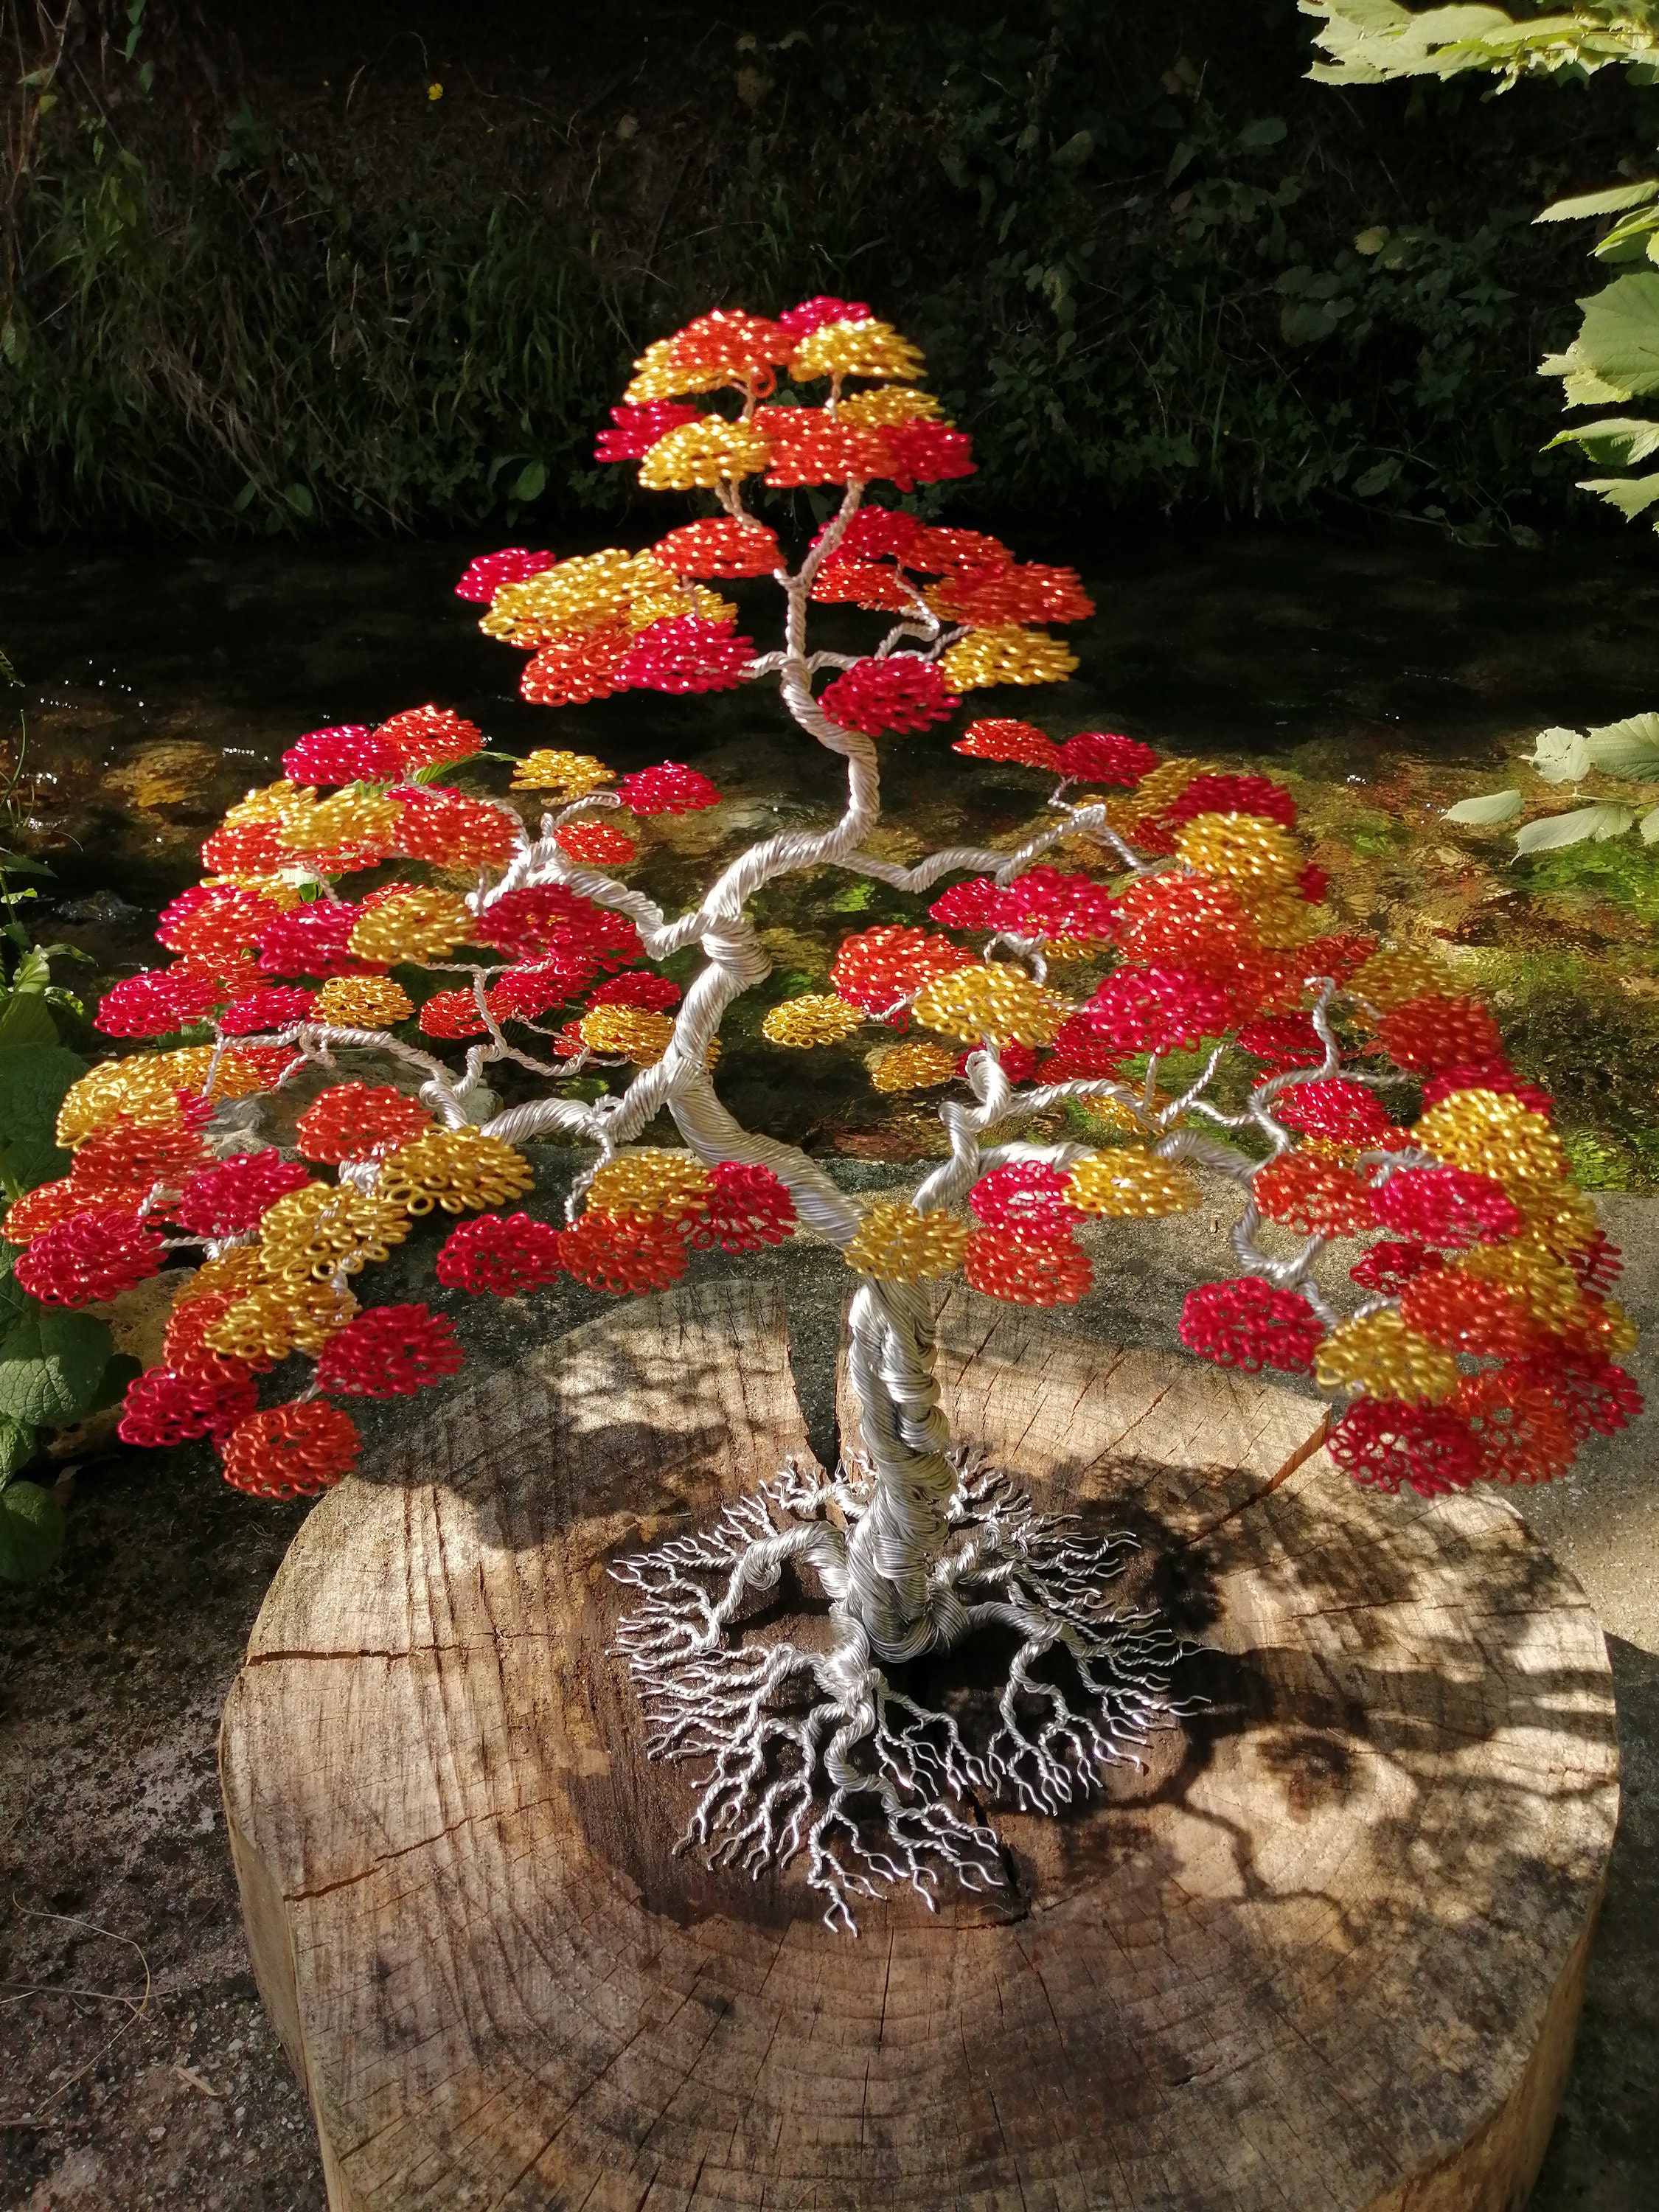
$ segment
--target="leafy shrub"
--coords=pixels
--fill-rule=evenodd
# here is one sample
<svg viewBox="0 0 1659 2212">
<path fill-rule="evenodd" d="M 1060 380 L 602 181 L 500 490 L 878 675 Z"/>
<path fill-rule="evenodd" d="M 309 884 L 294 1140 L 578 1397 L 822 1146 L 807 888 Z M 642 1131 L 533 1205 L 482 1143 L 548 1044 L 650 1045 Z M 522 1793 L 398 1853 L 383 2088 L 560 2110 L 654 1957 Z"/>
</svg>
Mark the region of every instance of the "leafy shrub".
<svg viewBox="0 0 1659 2212">
<path fill-rule="evenodd" d="M 43 1432 L 71 1425 L 118 1398 L 137 1363 L 113 1354 L 109 1328 L 94 1316 L 46 1307 L 22 1290 L 11 1273 L 16 1248 L 4 1242 L 0 1219 L 0 1580 L 28 1581 L 45 1572 L 58 1556 L 64 1518 L 53 1492 L 21 1476 L 35 1457 Z M 27 878 L 50 875 L 41 863 L 0 848 L 0 1188 L 7 1205 L 68 1171 L 70 1157 L 55 1143 L 54 1125 L 64 1094 L 88 1064 L 58 1042 L 58 1021 L 81 1012 L 78 1001 L 52 981 L 51 963 L 57 956 L 81 957 L 67 945 L 33 945 L 21 914 L 34 890 Z M 1 804 L 9 807 L 24 756 L 22 746 Z M 0 683 L 15 684 L 10 662 L 0 653 Z"/>
<path fill-rule="evenodd" d="M 1400 196 L 1327 98 L 1297 84 L 1300 51 L 1287 10 L 1252 45 L 1217 11 L 1215 66 L 1169 65 L 1165 32 L 1062 0 L 1039 18 L 842 5 L 771 43 L 665 40 L 638 98 L 660 111 L 624 141 L 611 118 L 553 131 L 521 106 L 518 123 L 455 120 L 434 135 L 388 108 L 374 128 L 255 86 L 245 100 L 170 86 L 167 52 L 147 98 L 134 61 L 35 86 L 36 125 L 17 179 L 0 312 L 0 512 L 31 530 L 142 526 L 189 534 L 515 522 L 537 500 L 600 514 L 623 498 L 592 464 L 585 431 L 646 329 L 709 296 L 776 300 L 880 283 L 925 344 L 942 399 L 980 441 L 979 503 L 1077 513 L 1111 505 L 1273 514 L 1339 499 L 1489 529 L 1568 484 L 1565 457 L 1539 458 L 1549 409 L 1521 364 L 1561 335 L 1519 291 L 1521 216 L 1448 195 L 1430 127 L 1407 149 L 1424 176 L 1413 221 L 1376 222 Z M 182 104 L 197 118 L 194 137 L 167 126 Z"/>
</svg>

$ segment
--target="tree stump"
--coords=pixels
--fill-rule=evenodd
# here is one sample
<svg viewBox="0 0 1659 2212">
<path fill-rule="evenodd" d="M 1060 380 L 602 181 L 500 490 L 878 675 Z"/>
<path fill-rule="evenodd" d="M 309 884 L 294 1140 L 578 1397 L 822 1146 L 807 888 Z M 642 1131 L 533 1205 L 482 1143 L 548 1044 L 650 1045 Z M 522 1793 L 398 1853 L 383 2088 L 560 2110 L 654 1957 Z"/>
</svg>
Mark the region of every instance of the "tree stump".
<svg viewBox="0 0 1659 2212">
<path fill-rule="evenodd" d="M 316 2113 L 332 2212 L 786 2207 L 1182 2208 L 1182 2212 L 1511 2212 L 1538 2169 L 1567 2063 L 1617 1802 L 1613 1703 L 1601 1635 L 1583 1595 L 1498 1498 L 1374 1498 L 1309 1447 L 1319 1408 L 1287 1390 L 1152 1352 L 1115 1352 L 961 1291 L 944 1304 L 942 1377 L 954 1431 L 1028 1483 L 1040 1504 L 1140 1533 L 1149 1587 L 1206 1652 L 1179 1684 L 1209 1698 L 1144 1775 L 1056 1822 L 994 1814 L 1008 1847 L 1008 1894 L 863 1907 L 857 1940 L 825 1930 L 817 1900 L 787 1874 L 754 1883 L 672 1853 L 692 1793 L 685 1769 L 647 1765 L 632 1688 L 608 1648 L 623 1601 L 606 1561 L 808 1455 L 778 1297 L 728 1282 L 625 1306 L 434 1413 L 398 1459 L 345 1482 L 307 1520 L 266 1599 L 225 1713 L 221 1762 L 230 1833 L 259 1986 Z"/>
</svg>

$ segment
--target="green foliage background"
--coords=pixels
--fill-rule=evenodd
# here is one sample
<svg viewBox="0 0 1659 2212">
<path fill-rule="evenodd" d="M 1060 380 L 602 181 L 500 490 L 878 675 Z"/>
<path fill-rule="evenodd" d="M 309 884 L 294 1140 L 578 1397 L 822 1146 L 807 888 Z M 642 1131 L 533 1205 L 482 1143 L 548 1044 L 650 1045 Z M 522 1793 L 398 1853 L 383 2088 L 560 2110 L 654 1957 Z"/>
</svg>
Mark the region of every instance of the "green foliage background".
<svg viewBox="0 0 1659 2212">
<path fill-rule="evenodd" d="M 1360 101 L 1306 82 L 1310 32 L 1288 0 L 1151 11 L 1072 0 L 1009 11 L 839 0 L 810 11 L 559 10 L 213 9 L 211 23 L 180 0 L 84 0 L 59 50 L 51 12 L 24 26 L 7 128 L 0 305 L 0 514 L 16 534 L 143 528 L 204 538 L 240 531 L 515 525 L 529 507 L 599 516 L 629 496 L 623 473 L 593 469 L 592 432 L 644 340 L 715 301 L 773 308 L 817 289 L 871 299 L 926 344 L 935 387 L 978 440 L 982 473 L 960 503 L 1087 514 L 1204 507 L 1231 514 L 1378 506 L 1474 533 L 1538 526 L 1572 498 L 1571 460 L 1539 452 L 1555 423 L 1532 366 L 1570 333 L 1578 241 L 1527 233 L 1539 200 L 1650 143 L 1654 96 L 1609 73 L 1589 84 L 1541 83 L 1498 103 L 1468 82 L 1382 88 Z"/>
</svg>

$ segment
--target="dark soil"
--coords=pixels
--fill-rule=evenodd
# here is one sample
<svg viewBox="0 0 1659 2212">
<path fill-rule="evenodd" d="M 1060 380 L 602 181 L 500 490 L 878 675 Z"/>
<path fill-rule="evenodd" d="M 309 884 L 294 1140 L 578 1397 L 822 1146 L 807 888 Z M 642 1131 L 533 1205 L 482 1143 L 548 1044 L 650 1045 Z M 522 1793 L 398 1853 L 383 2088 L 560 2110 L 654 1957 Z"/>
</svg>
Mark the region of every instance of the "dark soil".
<svg viewBox="0 0 1659 2212">
<path fill-rule="evenodd" d="M 0 2104 L 0 2204 L 27 2212 L 98 2207 L 100 2212 L 322 2212 L 322 2176 L 307 2106 L 259 2004 L 242 1936 L 215 1768 L 218 1716 L 265 1587 L 307 1509 L 260 1504 L 226 1488 L 204 1455 L 118 1452 L 78 1476 L 65 1561 L 41 1588 L 0 1594 L 0 1990 L 6 2065 Z"/>
</svg>

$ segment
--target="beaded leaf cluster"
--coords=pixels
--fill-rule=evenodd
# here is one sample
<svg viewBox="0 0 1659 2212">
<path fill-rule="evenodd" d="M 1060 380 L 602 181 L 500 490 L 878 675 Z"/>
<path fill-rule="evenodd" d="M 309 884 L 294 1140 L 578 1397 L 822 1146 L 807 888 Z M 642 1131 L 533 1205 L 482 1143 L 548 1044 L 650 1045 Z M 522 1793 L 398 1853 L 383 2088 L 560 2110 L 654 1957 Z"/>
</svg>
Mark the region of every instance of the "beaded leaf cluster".
<svg viewBox="0 0 1659 2212">
<path fill-rule="evenodd" d="M 71 1085 L 57 1122 L 71 1170 L 13 1203 L 4 1221 L 21 1288 L 56 1304 L 97 1304 L 164 1272 L 179 1285 L 161 1359 L 131 1386 L 122 1429 L 131 1442 L 214 1441 L 231 1481 L 258 1495 L 303 1496 L 342 1478 L 359 1449 L 343 1399 L 423 1390 L 460 1364 L 451 1319 L 420 1303 L 359 1304 L 374 1267 L 406 1246 L 458 1299 L 532 1296 L 566 1279 L 622 1295 L 667 1288 L 699 1251 L 758 1252 L 798 1231 L 797 1198 L 866 1277 L 903 1286 L 953 1275 L 999 1300 L 1043 1305 L 1084 1297 L 1109 1224 L 1190 1212 L 1231 1180 L 1241 1273 L 1189 1292 L 1180 1333 L 1194 1353 L 1225 1366 L 1310 1373 L 1340 1401 L 1330 1449 L 1357 1481 L 1423 1491 L 1549 1479 L 1640 1407 L 1621 1359 L 1635 1333 L 1612 1297 L 1618 1260 L 1571 1179 L 1550 1100 L 1508 1063 L 1498 1023 L 1447 958 L 1340 928 L 1284 785 L 1097 730 L 1058 734 L 987 705 L 952 741 L 941 730 L 973 691 L 1061 682 L 1077 665 L 1060 631 L 1093 611 L 1073 571 L 1019 560 L 994 536 L 923 520 L 908 494 L 972 471 L 972 444 L 923 386 L 921 353 L 865 303 L 823 297 L 770 318 L 722 308 L 648 347 L 598 447 L 650 489 L 696 492 L 719 512 L 687 515 L 643 550 L 501 550 L 472 562 L 457 588 L 489 636 L 520 651 L 525 697 L 562 708 L 640 690 L 678 696 L 776 679 L 791 719 L 848 768 L 846 834 L 781 830 L 731 860 L 702 906 L 672 921 L 648 890 L 655 860 L 720 848 L 720 790 L 699 769 L 548 746 L 504 762 L 466 716 L 438 703 L 305 732 L 203 844 L 204 879 L 168 904 L 156 933 L 171 957 L 106 993 L 97 1027 L 130 1048 Z M 915 1191 L 854 1203 L 793 1148 L 739 1132 L 715 1090 L 724 1007 L 766 971 L 756 922 L 773 877 L 809 866 L 875 879 L 878 920 L 839 944 L 823 988 L 795 991 L 744 1033 L 742 1052 L 813 1049 L 856 1082 L 861 1027 L 887 1025 L 864 1068 L 878 1097 L 937 1091 L 950 1156 Z M 903 744 L 914 762 L 983 763 L 1005 795 L 1048 778 L 1047 811 L 1029 831 L 902 866 L 872 830 L 879 755 Z M 550 1218 L 534 1141 L 553 1128 L 598 1148 Z M 873 617 L 865 650 L 809 652 L 802 638 L 815 605 Z M 776 585 L 789 597 L 781 651 L 747 635 L 748 594 Z M 828 489 L 828 520 L 792 547 L 794 493 Z M 684 1146 L 640 1141 L 662 1106 L 683 1119 Z M 1314 1265 L 1333 1240 L 1344 1246 L 1340 1301 Z M 373 1080 L 337 1064 L 340 1050 L 377 1056 Z"/>
</svg>

